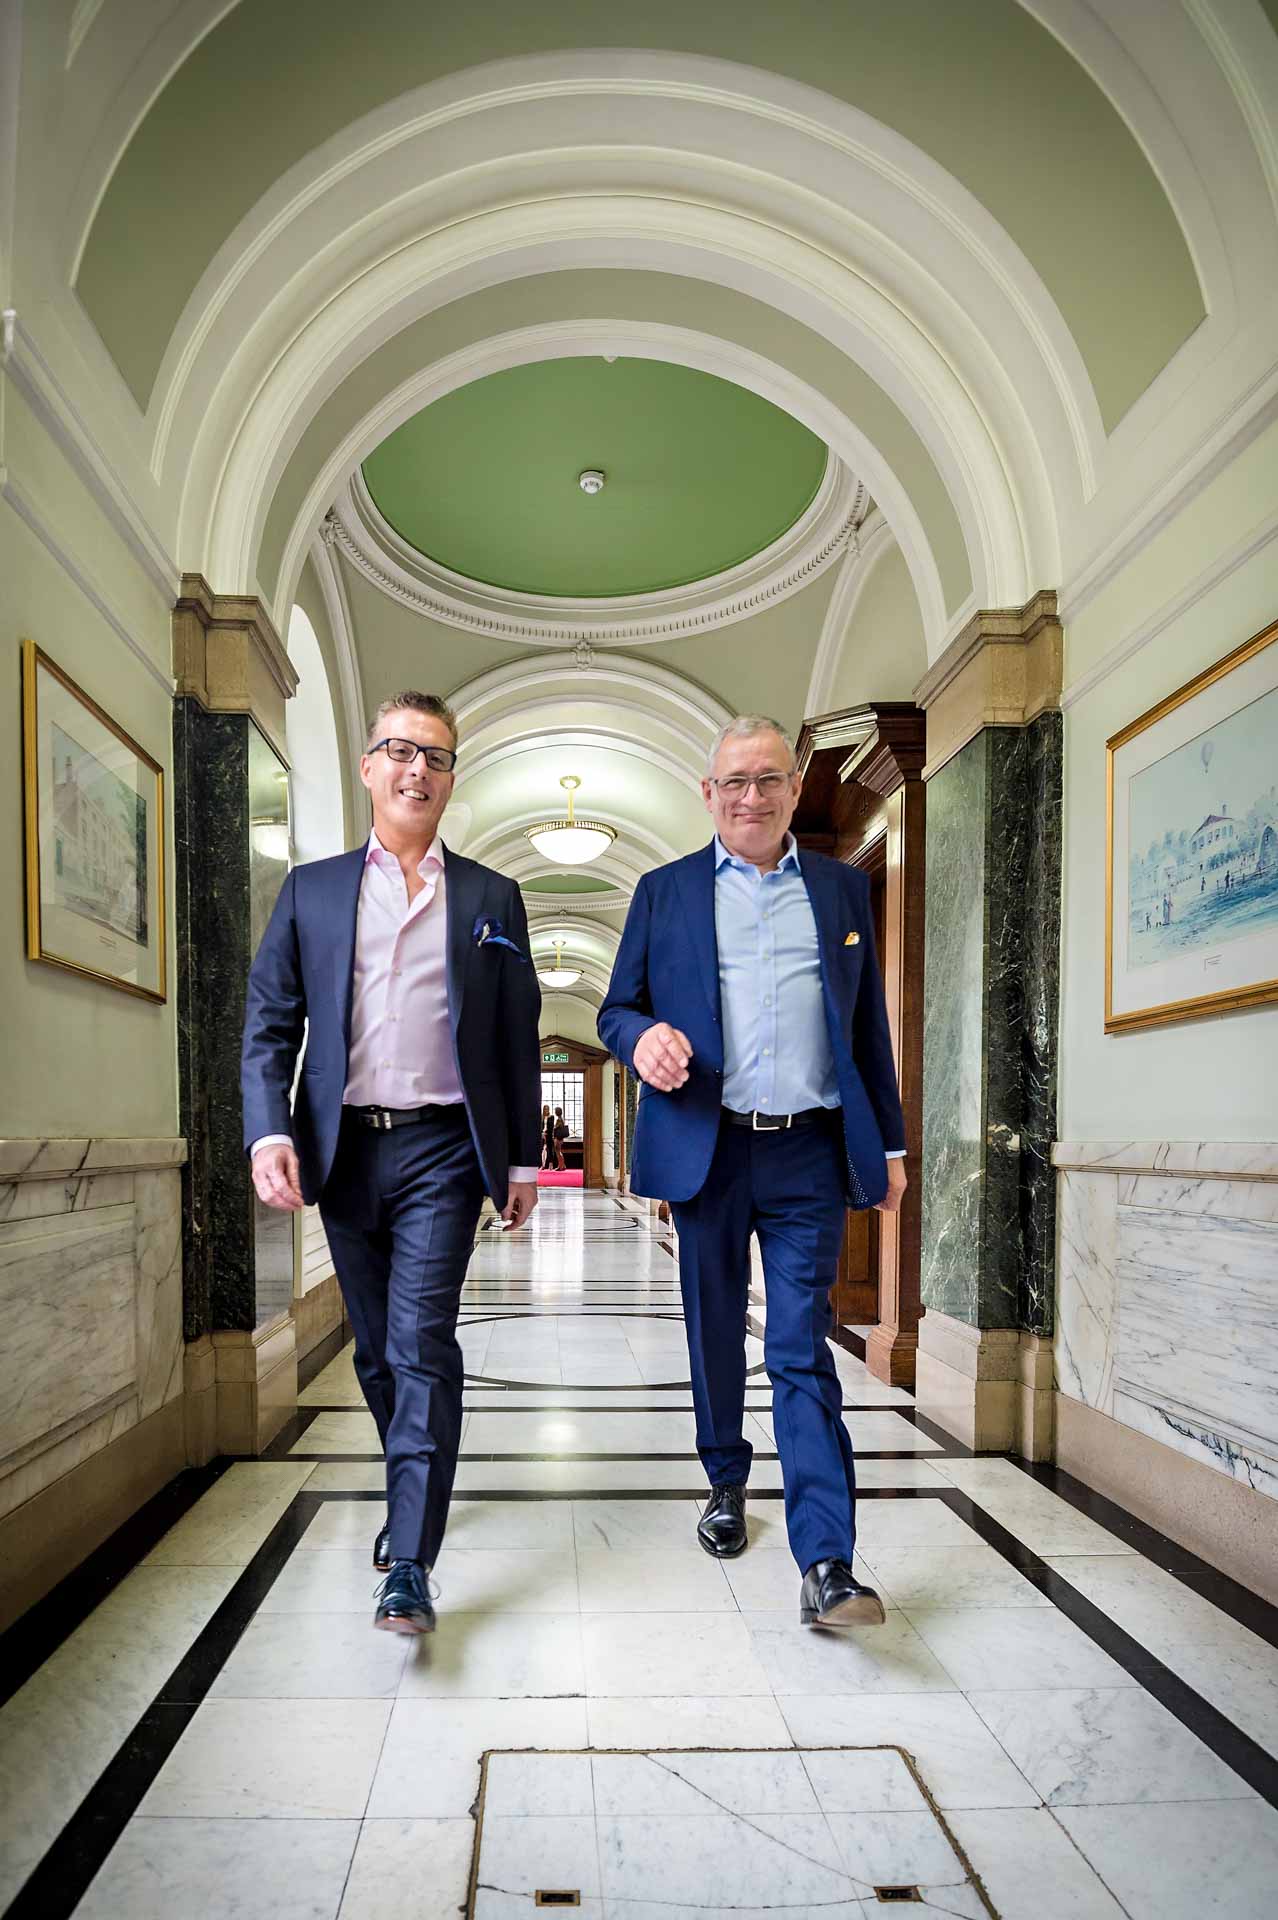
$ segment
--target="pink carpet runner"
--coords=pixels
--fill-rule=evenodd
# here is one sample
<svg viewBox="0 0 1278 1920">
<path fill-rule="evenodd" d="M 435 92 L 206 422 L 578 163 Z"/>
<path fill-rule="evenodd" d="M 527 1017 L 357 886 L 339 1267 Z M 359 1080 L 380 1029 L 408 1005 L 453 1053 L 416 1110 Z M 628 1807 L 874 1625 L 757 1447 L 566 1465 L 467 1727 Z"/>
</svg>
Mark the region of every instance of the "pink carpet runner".
<svg viewBox="0 0 1278 1920">
<path fill-rule="evenodd" d="M 556 1187 L 581 1188 L 583 1184 L 583 1173 L 581 1169 L 559 1171 L 540 1170 L 538 1174 L 538 1187 Z"/>
</svg>

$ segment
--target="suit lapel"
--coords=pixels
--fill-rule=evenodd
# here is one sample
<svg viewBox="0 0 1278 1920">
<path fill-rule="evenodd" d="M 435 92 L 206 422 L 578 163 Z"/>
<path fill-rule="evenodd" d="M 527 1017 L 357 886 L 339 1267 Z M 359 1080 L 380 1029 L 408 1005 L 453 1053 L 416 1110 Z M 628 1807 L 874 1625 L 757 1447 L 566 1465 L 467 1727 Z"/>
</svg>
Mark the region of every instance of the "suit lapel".
<svg viewBox="0 0 1278 1920">
<path fill-rule="evenodd" d="M 483 886 L 483 872 L 477 863 L 444 847 L 447 926 L 447 950 L 446 973 L 450 1018 L 454 1033 L 458 1030 L 463 1001 L 467 958 L 473 942 L 472 931 L 474 918 L 479 910 Z"/>
<path fill-rule="evenodd" d="M 678 870 L 678 878 L 686 909 L 688 930 L 708 1004 L 716 1020 L 720 1018 L 720 985 L 715 913 L 715 877 L 714 842 L 682 863 Z"/>
<path fill-rule="evenodd" d="M 335 944 L 336 972 L 335 984 L 344 1042 L 349 1049 L 353 997 L 355 949 L 359 899 L 367 855 L 367 846 L 362 846 L 343 855 L 334 877 L 336 897 L 335 906 L 338 938 Z"/>
</svg>

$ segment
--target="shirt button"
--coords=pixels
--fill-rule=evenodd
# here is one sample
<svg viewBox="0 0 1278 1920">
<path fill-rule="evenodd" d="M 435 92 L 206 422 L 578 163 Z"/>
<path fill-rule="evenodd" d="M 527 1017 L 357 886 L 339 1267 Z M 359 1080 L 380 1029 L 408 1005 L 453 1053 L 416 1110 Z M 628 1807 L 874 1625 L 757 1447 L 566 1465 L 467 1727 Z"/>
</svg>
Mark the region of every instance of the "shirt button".
<svg viewBox="0 0 1278 1920">
<path fill-rule="evenodd" d="M 766 1047 L 762 1050 L 765 1057 L 770 1056 L 771 1052 L 771 1048 Z"/>
</svg>

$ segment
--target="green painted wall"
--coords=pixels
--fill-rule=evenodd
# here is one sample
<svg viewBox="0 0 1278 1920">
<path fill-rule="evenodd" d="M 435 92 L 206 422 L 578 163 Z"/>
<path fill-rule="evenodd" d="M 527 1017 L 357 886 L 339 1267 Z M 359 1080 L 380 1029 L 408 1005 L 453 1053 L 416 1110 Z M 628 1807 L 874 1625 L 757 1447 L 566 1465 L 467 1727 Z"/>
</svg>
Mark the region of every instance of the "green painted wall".
<svg viewBox="0 0 1278 1920">
<path fill-rule="evenodd" d="M 838 569 L 831 567 L 800 592 L 740 622 L 674 642 L 630 651 L 629 657 L 641 665 L 660 666 L 685 674 L 719 697 L 731 710 L 764 712 L 796 734 L 804 716 L 804 702 L 814 656 Z"/>
<path fill-rule="evenodd" d="M 592 598 L 654 592 L 701 580 L 751 557 L 793 526 L 813 500 L 827 467 L 827 449 L 788 413 L 729 381 L 659 360 L 554 359 L 491 374 L 441 398 L 392 432 L 364 463 L 364 478 L 379 510 L 400 536 L 436 562 L 493 586 L 535 594 Z M 588 466 L 606 473 L 604 490 L 589 497 L 577 482 Z"/>
<path fill-rule="evenodd" d="M 0 791 L 0 898 L 6 903 L 4 940 L 0 941 L 0 1005 L 4 1010 L 5 1045 L 0 1046 L 0 1132 L 18 1138 L 98 1136 L 172 1138 L 178 1131 L 171 793 L 166 796 L 166 905 L 168 1001 L 160 1006 L 25 957 L 23 797 L 19 755 L 20 640 L 30 637 L 162 765 L 168 781 L 172 759 L 172 697 L 111 628 L 10 505 L 0 502 L 0 709 L 6 714 L 10 772 Z M 171 665 L 169 611 L 11 384 L 4 381 L 0 458 L 148 655 L 167 672 Z"/>
<path fill-rule="evenodd" d="M 903 555 L 895 546 L 876 560 L 856 604 L 853 620 L 844 642 L 828 705 L 831 712 L 870 700 L 910 700 L 927 669 L 926 646 L 917 599 Z"/>
<path fill-rule="evenodd" d="M 164 89 L 135 134 L 106 192 L 83 259 L 77 290 L 139 402 L 145 403 L 172 331 L 207 262 L 278 176 L 347 124 L 412 87 L 496 58 L 577 48 L 637 46 L 732 59 L 802 81 L 851 103 L 899 131 L 954 174 L 1000 221 L 1038 270 L 1065 315 L 1091 373 L 1107 425 L 1116 422 L 1203 317 L 1203 302 L 1184 239 L 1152 170 L 1104 95 L 1050 34 L 1012 0 L 793 0 L 783 8 L 757 0 L 647 0 L 643 8 L 607 9 L 586 0 L 494 0 L 486 8 L 425 8 L 419 0 L 382 0 L 371 12 L 338 0 L 254 0 L 231 9 Z M 96 31 L 111 31 L 111 9 L 104 8 Z"/>
<path fill-rule="evenodd" d="M 923 522 L 939 569 L 947 611 L 955 610 L 971 592 L 972 581 L 960 525 L 940 475 L 922 441 L 895 403 L 854 362 L 821 336 L 770 307 L 724 287 L 668 275 L 634 272 L 568 271 L 524 278 L 454 302 L 407 328 L 367 357 L 318 411 L 300 439 L 276 488 L 263 536 L 257 574 L 268 599 L 274 596 L 284 543 L 307 490 L 335 444 L 351 432 L 383 396 L 440 358 L 506 330 L 581 317 L 654 321 L 706 332 L 751 350 L 795 373 L 839 406 L 891 464 Z"/>
</svg>

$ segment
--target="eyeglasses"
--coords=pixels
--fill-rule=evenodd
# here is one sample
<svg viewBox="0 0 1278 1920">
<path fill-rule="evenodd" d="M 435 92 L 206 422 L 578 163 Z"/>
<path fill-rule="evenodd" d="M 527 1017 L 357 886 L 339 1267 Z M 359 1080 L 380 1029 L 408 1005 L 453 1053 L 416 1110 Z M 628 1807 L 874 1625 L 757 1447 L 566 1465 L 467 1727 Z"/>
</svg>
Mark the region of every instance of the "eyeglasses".
<svg viewBox="0 0 1278 1920">
<path fill-rule="evenodd" d="M 412 765 L 419 753 L 423 756 L 429 769 L 441 773 L 451 772 L 455 766 L 457 755 L 454 750 L 435 746 L 422 746 L 410 740 L 392 737 L 376 742 L 369 750 L 369 754 L 384 749 L 389 759 L 399 764 Z"/>
<path fill-rule="evenodd" d="M 721 797 L 732 799 L 744 796 L 752 785 L 756 788 L 760 797 L 766 799 L 776 798 L 789 786 L 794 776 L 790 772 L 771 771 L 758 775 L 733 775 L 720 778 L 711 778 L 709 783 L 716 788 Z"/>
</svg>

